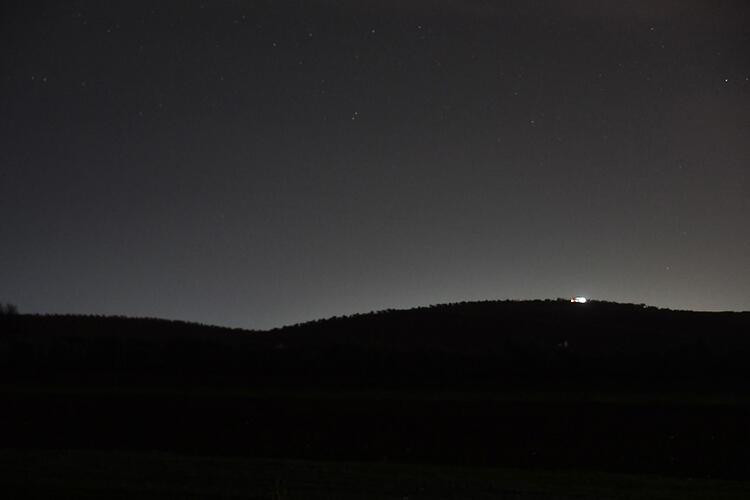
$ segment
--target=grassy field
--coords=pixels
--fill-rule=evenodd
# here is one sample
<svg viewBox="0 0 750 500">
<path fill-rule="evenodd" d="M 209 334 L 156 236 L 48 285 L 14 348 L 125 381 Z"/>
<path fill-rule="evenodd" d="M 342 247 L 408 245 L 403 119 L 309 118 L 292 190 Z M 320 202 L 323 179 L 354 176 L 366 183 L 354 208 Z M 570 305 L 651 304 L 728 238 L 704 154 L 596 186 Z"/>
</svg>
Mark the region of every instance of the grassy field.
<svg viewBox="0 0 750 500">
<path fill-rule="evenodd" d="M 566 471 L 533 471 L 503 468 L 473 468 L 380 463 L 304 461 L 201 457 L 152 452 L 54 451 L 15 450 L 0 450 L 0 493 L 5 498 L 197 498 L 312 499 L 512 499 L 516 500 L 589 499 L 710 499 L 714 500 L 750 498 L 750 483 L 731 481 Z"/>
<path fill-rule="evenodd" d="M 135 389 L 96 391 L 42 387 L 1 391 L 0 442 L 5 448 L 36 450 L 48 449 L 113 450 L 136 452 L 163 451 L 186 455 L 286 459 L 317 461 L 410 463 L 450 466 L 577 470 L 607 473 L 650 474 L 687 478 L 742 480 L 748 476 L 750 440 L 747 424 L 750 408 L 741 398 L 657 397 L 653 395 L 507 394 L 370 393 L 282 392 L 255 393 L 238 390 L 140 391 Z"/>
<path fill-rule="evenodd" d="M 560 389 L 546 390 L 538 388 L 509 390 L 505 388 L 495 391 L 484 388 L 476 390 L 426 389 L 386 389 L 382 388 L 368 389 L 327 388 L 239 387 L 231 384 L 221 385 L 215 382 L 209 385 L 197 383 L 186 385 L 165 384 L 156 382 L 147 386 L 125 382 L 115 385 L 94 380 L 85 384 L 81 382 L 18 382 L 11 384 L 0 382 L 0 395 L 47 395 L 52 394 L 72 396 L 100 395 L 104 393 L 112 395 L 144 395 L 161 396 L 180 395 L 186 397 L 223 397 L 339 400 L 448 401 L 570 402 L 618 404 L 691 404 L 703 406 L 721 406 L 750 407 L 750 395 L 736 391 L 704 392 L 693 390 L 654 391 L 608 390 L 601 388 L 589 390 Z"/>
</svg>

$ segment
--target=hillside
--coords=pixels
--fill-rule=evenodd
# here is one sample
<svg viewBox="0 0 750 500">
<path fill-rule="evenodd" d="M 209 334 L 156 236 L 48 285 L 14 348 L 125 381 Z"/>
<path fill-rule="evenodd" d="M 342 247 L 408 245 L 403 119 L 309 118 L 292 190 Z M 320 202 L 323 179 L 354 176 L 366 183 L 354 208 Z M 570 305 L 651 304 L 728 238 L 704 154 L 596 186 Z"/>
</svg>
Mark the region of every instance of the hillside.
<svg viewBox="0 0 750 500">
<path fill-rule="evenodd" d="M 691 478 L 745 480 L 750 472 L 748 459 L 750 313 L 697 313 L 601 302 L 576 305 L 565 301 L 487 302 L 453 304 L 327 319 L 268 331 L 244 331 L 163 320 L 67 316 L 0 315 L 0 398 L 3 404 L 0 429 L 6 460 L 30 471 L 28 477 L 47 477 L 48 489 L 82 487 L 65 481 L 70 477 L 105 477 L 125 460 L 133 462 L 126 479 L 135 491 L 155 483 L 174 488 L 169 478 L 154 476 L 153 469 L 185 468 L 184 477 L 210 477 L 197 465 L 207 461 L 185 457 L 239 457 L 220 461 L 230 467 L 246 464 L 260 482 L 267 481 L 265 470 L 284 471 L 298 460 L 310 461 L 309 470 L 329 471 L 331 476 L 321 479 L 321 492 L 346 487 L 340 471 L 356 461 L 363 471 L 376 470 L 373 464 L 407 464 L 397 472 L 418 477 L 423 465 L 459 466 L 449 482 L 463 492 L 445 498 L 474 498 L 479 489 L 514 491 L 517 472 L 502 472 L 507 468 L 527 470 L 530 481 L 515 498 L 569 498 L 564 495 L 538 496 L 552 485 L 548 470 L 560 471 L 560 478 L 601 477 L 606 491 L 619 491 L 625 483 L 610 474 L 630 474 L 627 483 L 665 489 L 665 498 L 686 498 L 680 490 L 694 488 Z M 282 473 L 290 488 L 302 491 L 298 498 L 312 498 L 308 474 Z M 708 482 L 703 491 L 726 486 L 729 498 L 745 498 L 747 484 Z M 0 478 L 13 491 L 36 484 L 11 471 Z M 489 481 L 484 483 L 471 475 L 474 467 L 499 467 Z M 404 485 L 394 475 L 384 483 L 362 488 L 400 491 Z M 602 498 L 597 492 L 582 497 L 573 485 L 559 490 L 573 498 Z M 664 476 L 682 477 L 681 483 L 658 479 Z M 88 450 L 93 453 L 68 454 L 59 450 Z M 356 484 L 368 484 L 359 472 Z M 51 456 L 57 465 L 46 467 Z"/>
<path fill-rule="evenodd" d="M 468 385 L 492 386 L 514 384 L 637 385 L 690 384 L 691 388 L 742 388 L 750 373 L 746 360 L 750 354 L 750 313 L 712 313 L 664 310 L 639 305 L 598 302 L 579 304 L 559 301 L 493 301 L 450 304 L 407 310 L 392 310 L 316 321 L 267 331 L 236 330 L 172 321 L 107 317 L 18 315 L 0 317 L 0 370 L 8 377 L 96 373 L 123 376 L 229 378 L 240 384 L 293 384 L 420 386 L 429 385 L 462 387 Z"/>
</svg>

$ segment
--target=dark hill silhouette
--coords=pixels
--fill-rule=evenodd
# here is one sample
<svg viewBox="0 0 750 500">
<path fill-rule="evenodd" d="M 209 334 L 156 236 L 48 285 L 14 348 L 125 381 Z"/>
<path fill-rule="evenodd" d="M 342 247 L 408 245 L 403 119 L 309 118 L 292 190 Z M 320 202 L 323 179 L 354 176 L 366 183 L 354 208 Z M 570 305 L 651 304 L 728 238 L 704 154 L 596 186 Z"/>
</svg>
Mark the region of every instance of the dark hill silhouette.
<svg viewBox="0 0 750 500">
<path fill-rule="evenodd" d="M 171 321 L 112 317 L 0 315 L 0 439 L 8 449 L 162 450 L 188 454 L 292 459 L 427 463 L 587 470 L 744 479 L 750 474 L 749 449 L 750 314 L 673 311 L 635 305 L 595 302 L 583 305 L 554 301 L 472 302 L 334 318 L 266 331 L 235 330 Z"/>
<path fill-rule="evenodd" d="M 438 385 L 487 385 L 528 383 L 625 384 L 689 383 L 692 387 L 743 386 L 750 373 L 746 361 L 750 353 L 750 313 L 676 311 L 636 305 L 594 301 L 576 305 L 564 300 L 540 301 L 494 301 L 455 303 L 407 310 L 391 310 L 315 321 L 267 331 L 248 331 L 172 321 L 115 317 L 14 315 L 0 317 L 0 369 L 10 376 L 96 372 L 155 376 L 238 377 L 238 382 L 271 384 Z"/>
</svg>

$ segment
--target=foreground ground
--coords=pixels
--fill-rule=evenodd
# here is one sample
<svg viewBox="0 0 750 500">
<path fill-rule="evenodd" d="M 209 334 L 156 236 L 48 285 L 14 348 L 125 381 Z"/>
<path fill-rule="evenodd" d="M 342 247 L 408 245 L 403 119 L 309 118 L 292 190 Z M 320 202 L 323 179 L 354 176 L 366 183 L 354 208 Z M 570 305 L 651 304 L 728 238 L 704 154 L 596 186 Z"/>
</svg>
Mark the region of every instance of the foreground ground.
<svg viewBox="0 0 750 500">
<path fill-rule="evenodd" d="M 215 498 L 288 499 L 498 499 L 502 500 L 635 499 L 706 499 L 721 500 L 750 498 L 750 486 L 747 482 L 569 471 L 537 470 L 481 467 L 477 468 L 352 462 L 333 462 L 201 457 L 155 452 L 53 451 L 16 451 L 0 449 L 0 488 L 6 498 Z"/>
<path fill-rule="evenodd" d="M 670 394 L 366 392 L 328 391 L 280 392 L 246 391 L 229 388 L 122 387 L 105 390 L 90 387 L 0 386 L 4 410 L 0 418 L 0 490 L 3 498 L 205 498 L 312 499 L 585 499 L 750 499 L 750 484 L 747 480 L 750 408 L 744 397 L 728 395 Z"/>
<path fill-rule="evenodd" d="M 503 393 L 357 392 L 321 391 L 256 393 L 217 388 L 162 388 L 78 389 L 69 387 L 5 388 L 0 391 L 4 408 L 0 418 L 0 437 L 4 447 L 19 449 L 65 449 L 163 451 L 202 456 L 226 456 L 333 461 L 365 461 L 470 466 L 572 469 L 713 479 L 742 479 L 749 476 L 750 406 L 744 398 L 684 396 L 621 394 L 596 395 L 549 393 Z"/>
</svg>

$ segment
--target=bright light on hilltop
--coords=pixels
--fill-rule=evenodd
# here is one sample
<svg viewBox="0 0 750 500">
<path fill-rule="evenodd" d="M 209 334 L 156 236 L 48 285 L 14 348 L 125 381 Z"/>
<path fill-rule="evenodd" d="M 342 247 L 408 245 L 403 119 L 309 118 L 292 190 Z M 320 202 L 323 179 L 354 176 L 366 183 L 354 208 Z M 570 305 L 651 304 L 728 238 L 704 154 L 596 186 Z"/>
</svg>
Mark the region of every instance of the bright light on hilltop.
<svg viewBox="0 0 750 500">
<path fill-rule="evenodd" d="M 578 296 L 580 297 L 575 297 L 570 300 L 571 303 L 575 303 L 584 304 L 588 302 L 588 300 L 586 297 Z"/>
</svg>

